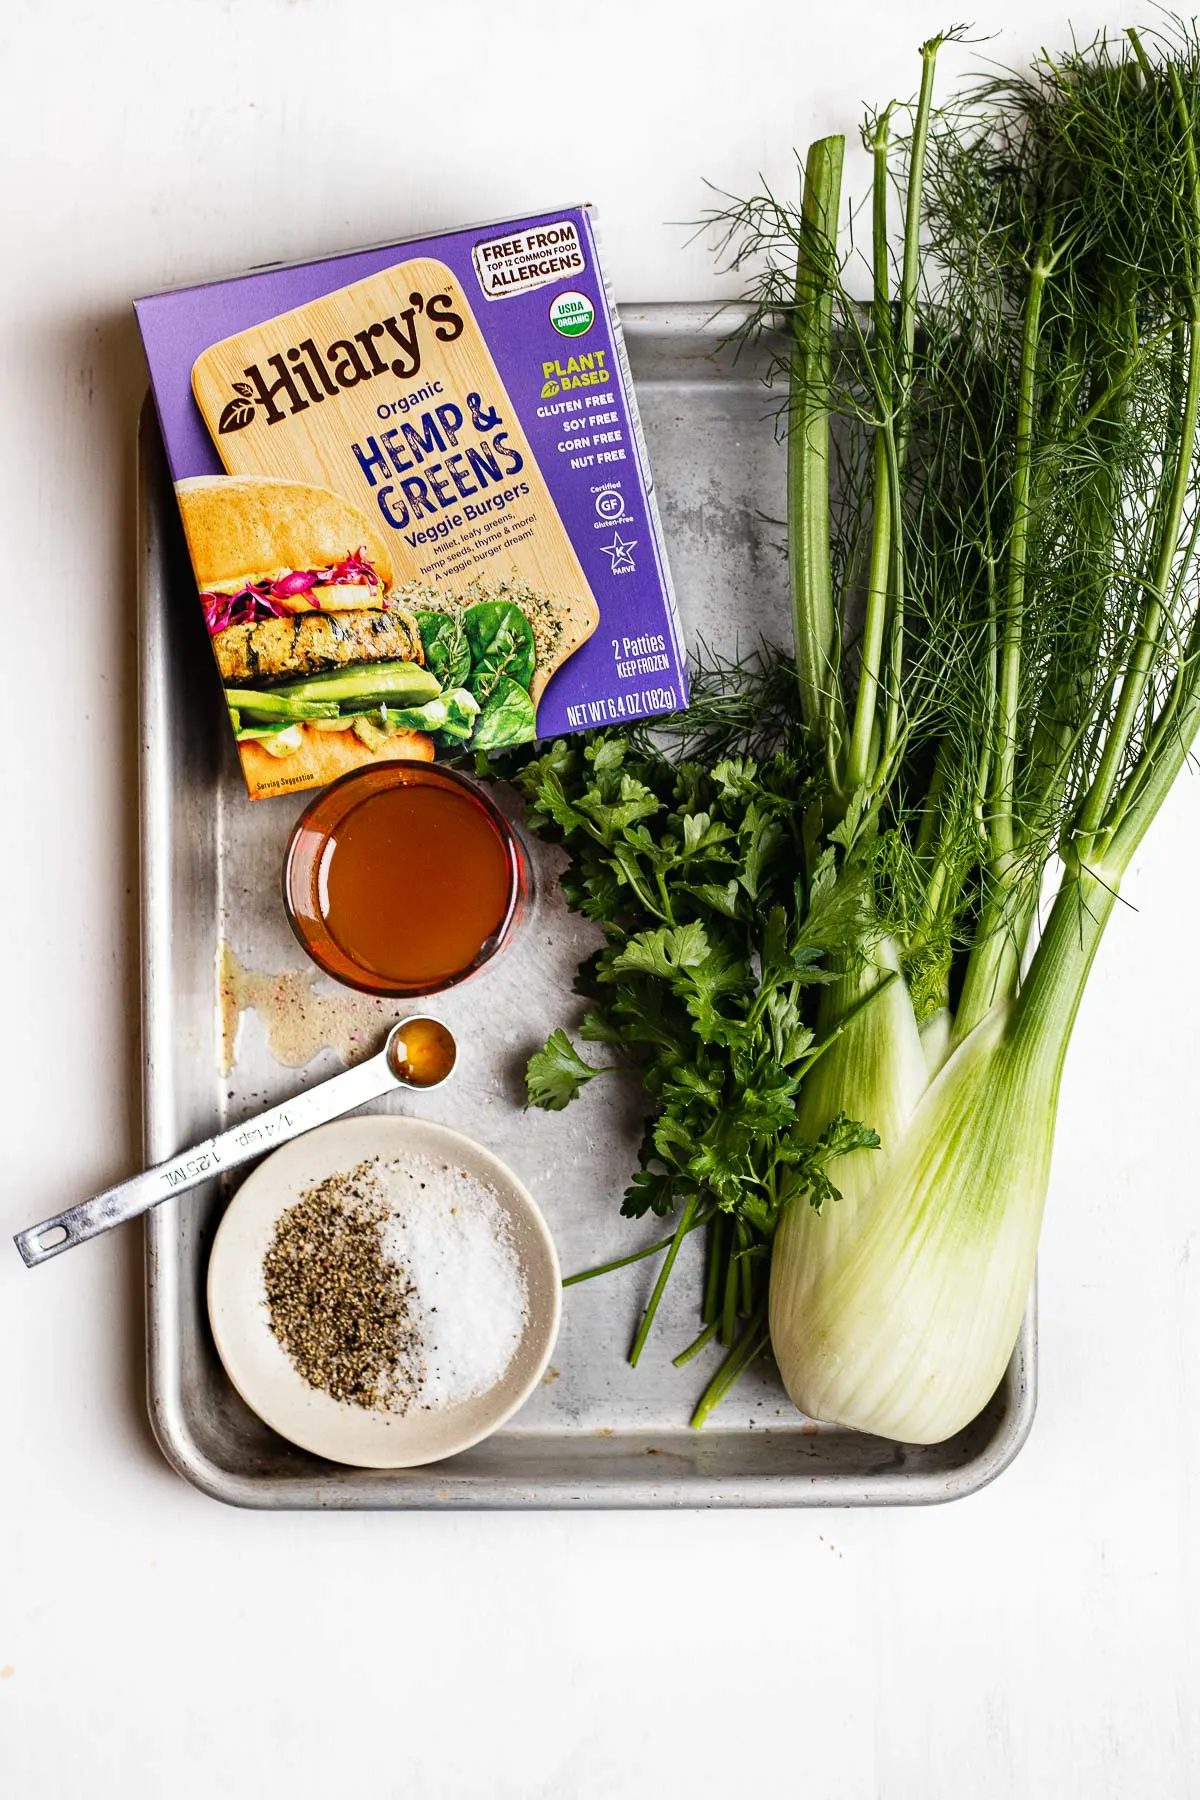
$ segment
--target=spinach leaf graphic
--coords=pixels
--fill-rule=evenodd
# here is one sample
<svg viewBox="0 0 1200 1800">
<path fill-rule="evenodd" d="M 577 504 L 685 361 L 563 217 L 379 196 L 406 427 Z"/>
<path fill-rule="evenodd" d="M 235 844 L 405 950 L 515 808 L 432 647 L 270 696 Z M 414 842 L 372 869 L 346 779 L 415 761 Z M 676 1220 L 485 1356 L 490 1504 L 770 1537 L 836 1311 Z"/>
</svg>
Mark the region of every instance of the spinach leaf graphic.
<svg viewBox="0 0 1200 1800">
<path fill-rule="evenodd" d="M 536 718 L 534 704 L 526 688 L 511 678 L 501 675 L 497 680 L 480 714 L 471 743 L 472 750 L 488 752 L 533 740 L 536 734 Z"/>
<path fill-rule="evenodd" d="M 511 602 L 489 601 L 471 606 L 462 617 L 471 654 L 471 673 L 467 683 L 482 705 L 486 705 L 502 680 L 508 679 L 528 691 L 535 668 L 535 648 L 532 630 L 523 613 Z"/>
</svg>

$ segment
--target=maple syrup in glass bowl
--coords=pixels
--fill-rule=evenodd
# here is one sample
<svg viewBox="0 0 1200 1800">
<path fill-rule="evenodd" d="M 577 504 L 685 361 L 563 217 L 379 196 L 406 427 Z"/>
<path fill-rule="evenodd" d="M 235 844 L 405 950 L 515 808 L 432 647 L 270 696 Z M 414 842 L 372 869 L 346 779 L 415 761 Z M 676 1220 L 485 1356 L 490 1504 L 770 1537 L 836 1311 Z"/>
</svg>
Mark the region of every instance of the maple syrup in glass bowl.
<svg viewBox="0 0 1200 1800">
<path fill-rule="evenodd" d="M 382 996 L 429 995 L 458 984 L 480 970 L 510 941 L 529 900 L 530 878 L 526 855 L 515 829 L 485 791 L 467 777 L 430 763 L 394 761 L 349 773 L 318 794 L 297 820 L 284 860 L 283 895 L 288 919 L 302 946 L 327 975 L 360 991 Z"/>
</svg>

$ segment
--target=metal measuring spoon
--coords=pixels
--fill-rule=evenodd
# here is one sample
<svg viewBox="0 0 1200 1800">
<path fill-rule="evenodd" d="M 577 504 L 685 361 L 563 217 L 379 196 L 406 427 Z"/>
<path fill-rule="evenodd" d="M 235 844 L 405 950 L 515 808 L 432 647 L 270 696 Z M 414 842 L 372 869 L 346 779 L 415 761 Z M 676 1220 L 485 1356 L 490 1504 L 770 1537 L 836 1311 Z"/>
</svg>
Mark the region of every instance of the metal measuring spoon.
<svg viewBox="0 0 1200 1800">
<path fill-rule="evenodd" d="M 426 1092 L 442 1084 L 452 1073 L 458 1052 L 453 1034 L 441 1021 L 427 1015 L 415 1015 L 393 1026 L 379 1054 L 161 1163 L 156 1166 L 16 1235 L 13 1239 L 26 1265 L 31 1268 L 152 1208 L 165 1199 L 261 1155 L 267 1150 L 400 1087 Z"/>
</svg>

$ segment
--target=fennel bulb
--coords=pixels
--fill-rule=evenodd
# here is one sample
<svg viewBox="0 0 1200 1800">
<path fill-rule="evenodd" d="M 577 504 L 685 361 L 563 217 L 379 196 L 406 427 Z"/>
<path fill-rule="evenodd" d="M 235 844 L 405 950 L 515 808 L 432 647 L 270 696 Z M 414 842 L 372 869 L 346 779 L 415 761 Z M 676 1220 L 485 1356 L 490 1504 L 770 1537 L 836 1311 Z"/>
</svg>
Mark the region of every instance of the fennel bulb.
<svg viewBox="0 0 1200 1800">
<path fill-rule="evenodd" d="M 1116 884 L 1092 881 L 1070 936 L 1071 913 L 1064 909 L 1044 938 L 1021 998 L 1000 1000 L 929 1076 L 917 1103 L 891 1144 L 883 1132 L 881 1157 L 836 1223 L 810 1206 L 789 1206 L 776 1232 L 770 1294 L 770 1337 L 789 1396 L 808 1415 L 914 1443 L 940 1443 L 971 1421 L 993 1395 L 1012 1351 L 1030 1289 L 1049 1175 L 1060 1079 L 1083 981 L 1116 897 Z M 868 1096 L 871 1072 L 852 1056 L 845 1080 Z M 879 1081 L 889 1081 L 888 1047 L 877 1039 Z M 840 1069 L 825 1070 L 826 1092 L 838 1095 Z M 910 1009 L 901 1039 L 915 1030 Z"/>
</svg>

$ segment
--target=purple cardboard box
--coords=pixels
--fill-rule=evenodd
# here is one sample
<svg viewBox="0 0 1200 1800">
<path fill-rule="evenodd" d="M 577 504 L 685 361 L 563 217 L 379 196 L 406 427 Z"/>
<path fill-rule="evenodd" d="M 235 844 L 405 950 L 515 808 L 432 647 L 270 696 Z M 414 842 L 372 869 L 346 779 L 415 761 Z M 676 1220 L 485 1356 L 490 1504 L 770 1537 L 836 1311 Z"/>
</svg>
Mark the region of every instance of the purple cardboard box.
<svg viewBox="0 0 1200 1800">
<path fill-rule="evenodd" d="M 135 304 L 171 471 L 251 797 L 321 785 L 343 770 L 374 759 L 486 749 L 677 709 L 688 700 L 685 660 L 628 365 L 600 266 L 590 210 L 574 208 L 290 266 L 145 298 Z"/>
</svg>

